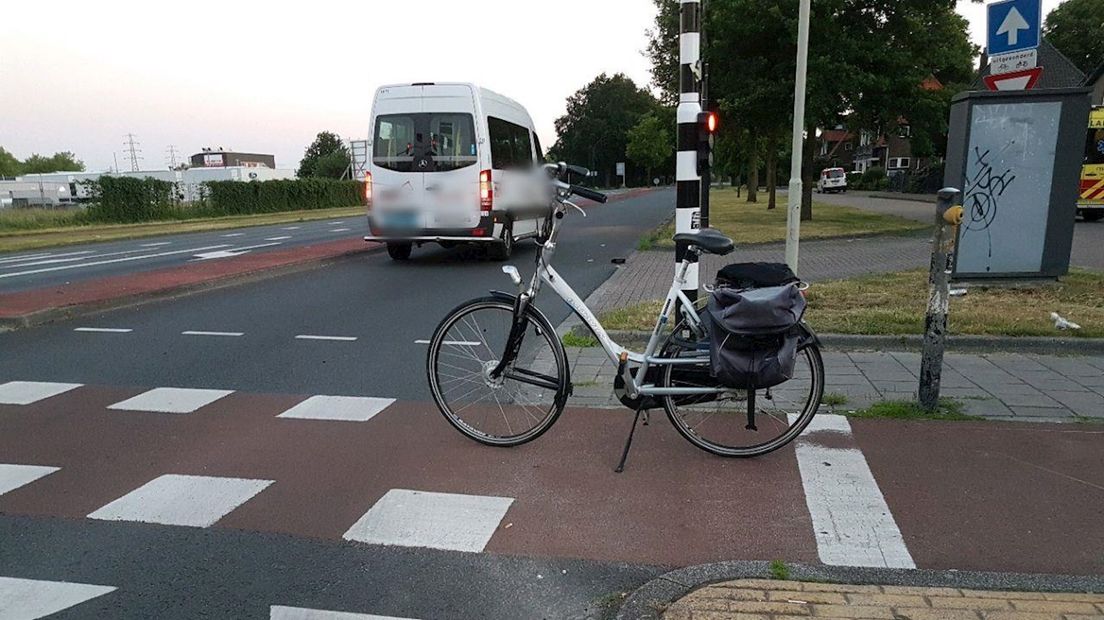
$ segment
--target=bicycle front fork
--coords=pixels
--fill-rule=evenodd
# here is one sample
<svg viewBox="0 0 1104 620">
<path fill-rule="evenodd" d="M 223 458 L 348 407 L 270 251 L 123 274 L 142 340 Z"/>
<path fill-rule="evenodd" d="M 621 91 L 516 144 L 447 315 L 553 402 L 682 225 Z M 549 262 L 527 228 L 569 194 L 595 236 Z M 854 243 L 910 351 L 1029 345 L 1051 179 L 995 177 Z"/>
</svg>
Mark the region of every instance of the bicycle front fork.
<svg viewBox="0 0 1104 620">
<path fill-rule="evenodd" d="M 525 292 L 515 297 L 512 326 L 501 358 L 497 365 L 489 374 L 492 379 L 497 380 L 505 373 L 507 368 L 515 361 L 519 353 L 525 333 L 526 323 L 525 317 L 532 299 Z"/>
</svg>

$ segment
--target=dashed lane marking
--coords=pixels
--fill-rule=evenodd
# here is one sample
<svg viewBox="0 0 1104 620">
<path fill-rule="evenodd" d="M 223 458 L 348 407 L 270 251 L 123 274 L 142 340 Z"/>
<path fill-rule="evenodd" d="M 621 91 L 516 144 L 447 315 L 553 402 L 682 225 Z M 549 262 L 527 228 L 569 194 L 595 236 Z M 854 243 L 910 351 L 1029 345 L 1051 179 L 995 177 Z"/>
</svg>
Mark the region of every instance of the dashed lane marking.
<svg viewBox="0 0 1104 620">
<path fill-rule="evenodd" d="M 134 331 L 129 328 L 103 328 L 83 327 L 76 328 L 72 331 L 78 332 L 95 333 L 130 333 Z"/>
<path fill-rule="evenodd" d="M 334 396 L 317 395 L 313 396 L 282 413 L 276 417 L 317 420 L 331 420 L 365 422 L 371 419 L 395 402 L 395 399 L 385 398 Z"/>
<path fill-rule="evenodd" d="M 26 485 L 59 470 L 59 467 L 29 465 L 7 464 L 0 464 L 0 495 L 1 495 Z M 0 616 L 4 607 L 0 604 Z"/>
<path fill-rule="evenodd" d="M 329 231 L 332 233 L 336 233 L 347 232 L 351 230 L 350 228 L 339 228 Z"/>
<path fill-rule="evenodd" d="M 226 238 L 233 238 L 238 237 L 245 236 L 245 233 L 231 233 L 229 234 L 225 234 L 221 235 L 221 237 Z"/>
<path fill-rule="evenodd" d="M 0 404 L 19 405 L 27 405 L 64 393 L 82 386 L 82 384 L 72 383 L 12 381 L 0 385 Z"/>
<path fill-rule="evenodd" d="M 170 474 L 159 477 L 88 515 L 92 520 L 125 521 L 196 527 L 209 527 L 272 484 L 272 480 L 244 479 Z"/>
<path fill-rule="evenodd" d="M 800 473 L 812 522 L 820 560 L 829 565 L 912 569 L 916 567 L 896 523 L 861 450 L 854 448 L 827 447 L 816 442 L 816 434 L 823 433 L 851 436 L 851 429 L 846 417 L 835 415 L 818 415 L 795 446 Z"/>
<path fill-rule="evenodd" d="M 149 248 L 166 246 L 171 244 L 174 242 L 157 242 L 155 243 L 151 243 L 143 244 L 139 247 Z"/>
<path fill-rule="evenodd" d="M 0 577 L 0 620 L 27 620 L 45 617 L 114 591 L 116 587 L 87 584 Z"/>
<path fill-rule="evenodd" d="M 289 227 L 285 227 L 281 229 L 287 231 L 293 231 L 298 230 L 302 227 L 298 226 L 291 226 Z"/>
<path fill-rule="evenodd" d="M 343 539 L 371 544 L 429 548 L 476 553 L 482 552 L 515 499 L 506 497 L 478 496 L 393 489 L 388 492 L 344 534 Z"/>
<path fill-rule="evenodd" d="M 230 247 L 225 245 L 207 246 L 203 247 L 132 256 L 105 260 L 95 260 L 76 264 L 64 265 L 0 274 L 0 278 L 6 278 L 82 268 L 140 260 L 157 258 L 182 254 L 193 253 Z"/>
<path fill-rule="evenodd" d="M 413 619 L 348 612 L 344 612 L 281 606 L 270 606 L 270 620 L 413 620 Z"/>
<path fill-rule="evenodd" d="M 239 337 L 244 336 L 244 332 L 230 332 L 208 331 L 182 331 L 181 335 L 196 336 L 227 337 Z"/>
<path fill-rule="evenodd" d="M 350 342 L 356 341 L 358 337 L 342 336 L 333 336 L 311 335 L 298 335 L 294 338 L 301 340 L 329 341 Z"/>
<path fill-rule="evenodd" d="M 231 390 L 195 389 L 185 388 L 155 388 L 106 408 L 114 410 L 182 414 L 192 413 L 199 409 L 233 393 Z"/>
<path fill-rule="evenodd" d="M 270 242 L 287 240 L 292 238 L 292 236 L 275 236 L 277 237 L 273 237 L 264 239 L 264 241 L 270 241 Z"/>
</svg>

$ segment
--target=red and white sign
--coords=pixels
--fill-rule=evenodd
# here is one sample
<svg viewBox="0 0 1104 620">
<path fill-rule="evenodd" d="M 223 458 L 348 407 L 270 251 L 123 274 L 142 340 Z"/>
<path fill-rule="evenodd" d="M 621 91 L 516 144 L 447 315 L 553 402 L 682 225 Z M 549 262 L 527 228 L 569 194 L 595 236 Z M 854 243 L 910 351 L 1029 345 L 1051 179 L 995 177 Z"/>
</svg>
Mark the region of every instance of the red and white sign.
<svg viewBox="0 0 1104 620">
<path fill-rule="evenodd" d="M 994 91 L 1006 91 L 1029 90 L 1035 87 L 1038 82 L 1043 70 L 1042 66 L 1029 69 L 1002 74 L 985 76 L 984 81 L 989 90 Z"/>
</svg>

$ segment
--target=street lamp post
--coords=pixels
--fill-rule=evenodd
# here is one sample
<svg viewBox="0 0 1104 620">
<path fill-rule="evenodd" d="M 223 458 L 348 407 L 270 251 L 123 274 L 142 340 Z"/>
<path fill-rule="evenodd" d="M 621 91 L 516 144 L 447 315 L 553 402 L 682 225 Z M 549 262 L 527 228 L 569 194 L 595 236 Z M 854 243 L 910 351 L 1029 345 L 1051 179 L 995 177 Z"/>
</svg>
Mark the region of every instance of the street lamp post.
<svg viewBox="0 0 1104 620">
<path fill-rule="evenodd" d="M 785 258 L 790 269 L 798 273 L 801 205 L 803 187 L 802 172 L 803 137 L 805 120 L 806 88 L 811 4 L 811 0 L 800 0 L 795 98 L 794 106 L 791 175 L 788 194 L 787 231 Z"/>
</svg>

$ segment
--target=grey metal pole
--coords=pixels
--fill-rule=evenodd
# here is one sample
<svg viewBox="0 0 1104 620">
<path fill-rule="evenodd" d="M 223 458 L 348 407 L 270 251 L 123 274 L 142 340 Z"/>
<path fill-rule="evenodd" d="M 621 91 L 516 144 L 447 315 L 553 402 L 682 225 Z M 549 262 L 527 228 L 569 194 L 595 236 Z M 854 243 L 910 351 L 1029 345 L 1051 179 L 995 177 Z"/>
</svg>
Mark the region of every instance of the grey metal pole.
<svg viewBox="0 0 1104 620">
<path fill-rule="evenodd" d="M 811 0 L 801 0 L 799 12 L 798 46 L 792 144 L 791 171 L 788 193 L 787 226 L 787 234 L 785 255 L 787 264 L 794 273 L 798 273 L 801 205 L 803 187 L 802 176 L 803 137 L 805 120 L 807 73 L 811 4 Z"/>
<path fill-rule="evenodd" d="M 930 294 L 925 323 L 919 390 L 920 407 L 933 412 L 938 406 L 949 309 L 949 277 L 954 258 L 957 226 L 962 222 L 964 211 L 957 203 L 961 192 L 955 188 L 948 187 L 939 191 L 936 213 L 936 224 L 929 281 L 930 285 Z"/>
<path fill-rule="evenodd" d="M 700 0 L 680 0 L 680 96 L 677 111 L 678 130 L 676 172 L 676 233 L 693 233 L 701 228 L 701 205 L 702 181 L 697 168 L 697 136 L 699 116 L 702 110 L 701 93 L 702 67 L 700 50 L 702 13 Z M 692 301 L 697 299 L 699 284 L 699 266 L 695 257 L 689 256 L 693 260 L 683 285 L 683 290 Z M 677 243 L 675 255 L 676 273 L 679 266 L 688 255 L 688 243 Z"/>
</svg>

